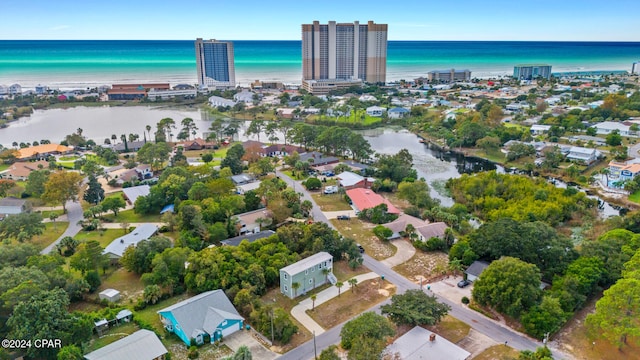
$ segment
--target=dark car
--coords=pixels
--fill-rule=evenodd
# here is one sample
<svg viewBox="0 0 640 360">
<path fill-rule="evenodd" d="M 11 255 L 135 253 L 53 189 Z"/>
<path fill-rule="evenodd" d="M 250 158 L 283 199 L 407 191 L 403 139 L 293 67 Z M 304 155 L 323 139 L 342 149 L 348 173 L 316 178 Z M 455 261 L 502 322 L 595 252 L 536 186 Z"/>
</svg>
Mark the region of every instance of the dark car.
<svg viewBox="0 0 640 360">
<path fill-rule="evenodd" d="M 359 244 L 357 244 L 357 246 L 361 254 L 365 252 L 365 251 L 364 247 Z"/>
<path fill-rule="evenodd" d="M 341 220 L 350 220 L 350 216 L 348 215 L 338 215 L 336 218 L 336 219 Z"/>
<path fill-rule="evenodd" d="M 462 280 L 456 285 L 460 288 L 463 288 L 471 284 L 472 283 L 468 280 Z"/>
</svg>

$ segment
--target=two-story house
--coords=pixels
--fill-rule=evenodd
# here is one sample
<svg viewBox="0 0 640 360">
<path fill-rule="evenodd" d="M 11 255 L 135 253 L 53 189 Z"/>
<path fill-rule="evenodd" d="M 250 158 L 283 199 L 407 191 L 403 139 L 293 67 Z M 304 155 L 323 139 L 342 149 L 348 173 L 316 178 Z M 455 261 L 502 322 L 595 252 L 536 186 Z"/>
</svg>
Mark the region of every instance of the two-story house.
<svg viewBox="0 0 640 360">
<path fill-rule="evenodd" d="M 320 252 L 316 254 L 299 261 L 284 268 L 280 269 L 280 287 L 281 293 L 292 299 L 313 289 L 324 284 L 329 281 L 329 277 L 332 276 L 333 257 L 328 252 Z M 329 271 L 322 271 L 326 269 Z"/>
</svg>

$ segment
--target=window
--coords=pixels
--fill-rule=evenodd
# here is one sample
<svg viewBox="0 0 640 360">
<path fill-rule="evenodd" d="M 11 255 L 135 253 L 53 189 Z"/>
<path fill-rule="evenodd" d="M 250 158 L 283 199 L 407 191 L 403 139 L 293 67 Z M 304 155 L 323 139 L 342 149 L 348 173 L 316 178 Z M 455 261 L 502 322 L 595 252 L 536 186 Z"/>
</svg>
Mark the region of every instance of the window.
<svg viewBox="0 0 640 360">
<path fill-rule="evenodd" d="M 308 275 L 308 271 L 309 272 L 307 268 L 305 271 L 305 275 Z"/>
<path fill-rule="evenodd" d="M 221 324 L 221 326 L 226 326 L 227 324 L 227 320 L 224 320 Z"/>
<path fill-rule="evenodd" d="M 312 284 L 313 283 L 313 279 L 309 279 L 309 284 Z"/>
<path fill-rule="evenodd" d="M 324 266 L 326 269 L 327 265 L 327 261 L 324 262 Z"/>
<path fill-rule="evenodd" d="M 313 272 L 315 271 L 315 267 L 314 265 L 311 269 L 312 273 Z"/>
<path fill-rule="evenodd" d="M 284 274 L 284 279 L 287 280 L 288 278 L 288 276 L 285 272 Z"/>
<path fill-rule="evenodd" d="M 286 284 L 284 287 L 284 291 L 287 292 L 288 292 L 288 288 Z"/>
</svg>

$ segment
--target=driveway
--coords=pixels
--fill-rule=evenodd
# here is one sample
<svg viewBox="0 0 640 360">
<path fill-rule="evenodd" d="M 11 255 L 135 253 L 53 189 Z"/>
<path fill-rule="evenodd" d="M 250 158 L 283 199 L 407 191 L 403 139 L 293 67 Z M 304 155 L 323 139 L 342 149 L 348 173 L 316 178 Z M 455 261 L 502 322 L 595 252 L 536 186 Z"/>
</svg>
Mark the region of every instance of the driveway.
<svg viewBox="0 0 640 360">
<path fill-rule="evenodd" d="M 445 279 L 429 284 L 430 288 L 433 293 L 438 295 L 452 302 L 463 306 L 461 299 L 465 296 L 470 299 L 472 298 L 471 291 L 473 285 L 469 285 L 464 288 L 460 288 L 456 285 L 459 281 L 463 280 L 463 276 L 458 276 L 454 277 L 446 278 Z"/>
<path fill-rule="evenodd" d="M 49 254 L 61 240 L 63 238 L 67 236 L 73 237 L 78 234 L 82 227 L 77 223 L 83 219 L 83 210 L 79 202 L 68 201 L 66 204 L 67 216 L 69 224 L 66 230 L 58 239 L 41 251 L 41 254 Z"/>
<path fill-rule="evenodd" d="M 350 217 L 357 217 L 355 213 L 355 210 L 343 210 L 341 211 L 327 211 L 323 212 L 327 219 L 335 219 L 340 215 L 346 215 Z"/>
<path fill-rule="evenodd" d="M 243 345 L 247 346 L 251 352 L 253 359 L 262 360 L 271 360 L 280 355 L 271 351 L 263 346 L 254 336 L 255 330 L 251 329 L 250 331 L 243 330 L 235 332 L 235 333 L 223 339 L 223 343 L 235 352 Z"/>
<path fill-rule="evenodd" d="M 390 268 L 394 267 L 405 262 L 413 257 L 416 251 L 412 244 L 408 241 L 404 239 L 398 239 L 391 242 L 397 249 L 396 253 L 393 256 L 383 260 L 381 262 Z"/>
</svg>

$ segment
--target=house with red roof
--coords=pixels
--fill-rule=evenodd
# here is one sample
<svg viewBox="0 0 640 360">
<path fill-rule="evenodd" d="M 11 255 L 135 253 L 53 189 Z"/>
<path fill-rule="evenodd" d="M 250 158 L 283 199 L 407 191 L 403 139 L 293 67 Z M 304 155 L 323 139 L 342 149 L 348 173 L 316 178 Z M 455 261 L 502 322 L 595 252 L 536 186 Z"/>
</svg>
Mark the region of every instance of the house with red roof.
<svg viewBox="0 0 640 360">
<path fill-rule="evenodd" d="M 399 214 L 402 212 L 389 202 L 389 201 L 378 194 L 369 189 L 358 188 L 354 188 L 346 191 L 347 196 L 351 199 L 353 207 L 356 211 L 356 213 L 366 209 L 373 208 L 383 203 L 387 205 L 387 212 L 393 214 Z"/>
</svg>

